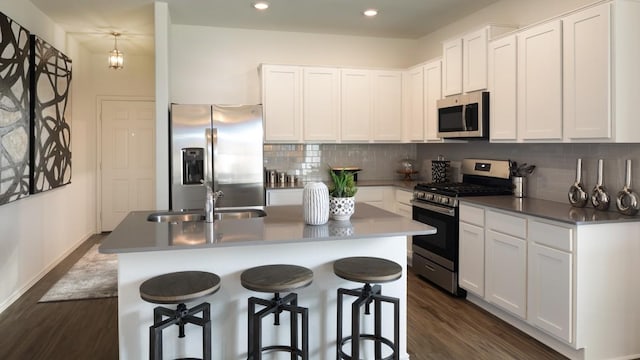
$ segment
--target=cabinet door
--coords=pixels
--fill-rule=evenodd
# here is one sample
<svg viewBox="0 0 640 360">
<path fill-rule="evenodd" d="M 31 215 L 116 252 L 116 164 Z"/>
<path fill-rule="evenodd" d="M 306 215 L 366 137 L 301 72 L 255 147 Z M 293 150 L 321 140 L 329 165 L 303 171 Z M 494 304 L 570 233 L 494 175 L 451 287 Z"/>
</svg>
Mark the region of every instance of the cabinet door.
<svg viewBox="0 0 640 360">
<path fill-rule="evenodd" d="M 462 39 L 458 38 L 458 39 L 451 40 L 443 43 L 443 80 L 442 78 L 443 86 L 443 95 L 446 96 L 458 94 L 462 93 L 462 62 L 463 54 Z"/>
<path fill-rule="evenodd" d="M 369 141 L 371 137 L 372 109 L 372 72 L 369 70 L 347 69 L 341 69 L 341 139 L 344 141 Z"/>
<path fill-rule="evenodd" d="M 558 20 L 533 27 L 518 34 L 518 87 L 517 96 L 518 138 L 525 140 L 562 140 L 562 47 L 561 22 Z"/>
<path fill-rule="evenodd" d="M 582 139 L 609 139 L 612 134 L 612 115 L 610 107 L 612 98 L 611 89 L 611 17 L 610 10 L 611 4 L 604 4 L 572 14 L 563 19 L 564 99 L 564 124 L 565 136 L 567 140 Z"/>
<path fill-rule="evenodd" d="M 462 69 L 463 81 L 463 91 L 468 92 L 487 89 L 487 43 L 488 29 L 486 27 L 468 34 L 463 37 L 463 65 Z"/>
<path fill-rule="evenodd" d="M 437 102 L 442 96 L 442 71 L 441 60 L 437 60 L 429 63 L 424 66 L 423 71 L 424 83 L 423 87 L 424 120 L 424 140 L 439 140 L 441 139 L 437 136 L 438 130 L 438 115 Z"/>
<path fill-rule="evenodd" d="M 401 141 L 402 137 L 402 71 L 374 71 L 373 76 L 373 140 L 380 141 L 390 141 L 394 142 Z"/>
<path fill-rule="evenodd" d="M 554 249 L 534 243 L 530 243 L 528 261 L 528 281 L 529 285 L 528 304 L 528 321 L 535 326 L 570 343 L 574 340 L 572 328 L 573 317 L 572 294 L 572 257 L 571 253 Z"/>
<path fill-rule="evenodd" d="M 500 141 L 507 140 L 515 141 L 517 138 L 517 115 L 516 106 L 517 100 L 516 96 L 517 92 L 517 43 L 515 35 L 511 35 L 489 43 L 488 57 L 489 69 L 490 114 L 490 140 L 496 140 Z"/>
<path fill-rule="evenodd" d="M 280 189 L 276 190 L 266 190 L 266 206 L 283 205 L 301 205 L 302 203 L 303 189 Z"/>
<path fill-rule="evenodd" d="M 407 109 L 407 116 L 406 139 L 410 141 L 420 141 L 424 140 L 424 108 L 423 103 L 424 99 L 423 95 L 424 91 L 424 80 L 423 67 L 419 66 L 406 72 L 407 85 L 406 100 L 408 104 Z"/>
<path fill-rule="evenodd" d="M 294 66 L 262 65 L 262 100 L 264 108 L 265 134 L 265 142 L 302 142 L 302 71 L 300 67 Z"/>
<path fill-rule="evenodd" d="M 527 283 L 527 245 L 526 240 L 503 234 L 493 231 L 487 230 L 486 235 L 486 257 L 485 261 L 486 267 L 486 300 L 524 319 L 526 317 Z"/>
<path fill-rule="evenodd" d="M 484 237 L 484 228 L 463 222 L 459 222 L 459 286 L 481 297 L 484 297 L 485 283 L 485 261 L 484 252 L 485 248 Z"/>
<path fill-rule="evenodd" d="M 359 187 L 355 197 L 356 202 L 363 202 L 386 210 L 385 197 L 385 191 L 390 189 L 383 187 L 368 186 L 366 187 Z"/>
<path fill-rule="evenodd" d="M 303 81 L 304 85 L 303 98 L 303 121 L 304 141 L 310 141 L 337 142 L 339 138 L 340 92 L 339 73 L 337 68 L 304 68 L 303 73 Z"/>
</svg>

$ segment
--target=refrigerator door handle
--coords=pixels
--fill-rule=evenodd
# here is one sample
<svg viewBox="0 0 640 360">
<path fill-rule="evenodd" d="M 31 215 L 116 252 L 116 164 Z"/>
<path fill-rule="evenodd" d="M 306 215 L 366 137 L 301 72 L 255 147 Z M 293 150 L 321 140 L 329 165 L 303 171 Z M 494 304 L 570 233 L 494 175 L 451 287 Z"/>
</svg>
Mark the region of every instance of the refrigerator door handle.
<svg viewBox="0 0 640 360">
<path fill-rule="evenodd" d="M 208 128 L 205 131 L 206 145 L 204 159 L 204 184 L 206 188 L 213 187 L 213 162 L 214 134 L 212 129 Z"/>
</svg>

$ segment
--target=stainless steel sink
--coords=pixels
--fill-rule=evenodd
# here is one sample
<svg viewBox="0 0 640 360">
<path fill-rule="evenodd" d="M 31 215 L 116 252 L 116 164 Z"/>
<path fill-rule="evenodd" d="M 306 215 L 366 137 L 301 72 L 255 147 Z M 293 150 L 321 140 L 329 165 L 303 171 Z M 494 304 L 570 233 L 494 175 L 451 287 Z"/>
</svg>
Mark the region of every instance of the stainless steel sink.
<svg viewBox="0 0 640 360">
<path fill-rule="evenodd" d="M 168 211 L 164 212 L 152 213 L 147 217 L 147 221 L 152 222 L 168 222 L 172 223 L 205 221 L 205 216 L 202 211 L 190 212 Z M 247 219 L 267 216 L 263 210 L 251 208 L 245 209 L 230 208 L 228 209 L 216 209 L 214 214 L 215 220 L 238 219 Z"/>
</svg>

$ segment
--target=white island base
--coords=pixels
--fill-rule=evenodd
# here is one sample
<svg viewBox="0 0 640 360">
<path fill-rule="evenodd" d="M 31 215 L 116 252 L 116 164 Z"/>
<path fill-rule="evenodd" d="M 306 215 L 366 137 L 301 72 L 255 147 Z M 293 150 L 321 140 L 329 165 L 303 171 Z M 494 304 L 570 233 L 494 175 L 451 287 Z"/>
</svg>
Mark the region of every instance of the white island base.
<svg viewBox="0 0 640 360">
<path fill-rule="evenodd" d="M 212 336 L 212 358 L 218 360 L 247 359 L 247 300 L 252 296 L 271 298 L 273 294 L 251 292 L 243 288 L 240 282 L 240 273 L 251 267 L 268 264 L 294 264 L 308 267 L 315 273 L 311 286 L 297 290 L 299 305 L 309 308 L 309 336 L 310 358 L 317 360 L 334 359 L 336 350 L 336 292 L 339 287 L 358 288 L 361 284 L 346 281 L 334 275 L 332 265 L 336 259 L 352 256 L 369 256 L 380 257 L 394 261 L 403 266 L 403 277 L 397 281 L 382 284 L 382 294 L 400 298 L 400 359 L 410 359 L 407 353 L 406 294 L 407 289 L 406 266 L 406 236 L 385 237 L 360 238 L 294 243 L 189 249 L 174 251 L 123 252 L 118 254 L 119 264 L 118 282 L 119 344 L 121 360 L 148 359 L 149 328 L 153 323 L 153 308 L 158 305 L 145 302 L 139 297 L 139 287 L 142 282 L 154 276 L 175 271 L 196 270 L 213 272 L 221 276 L 221 289 L 216 293 L 203 299 L 211 304 Z M 201 327 L 186 324 L 186 338 L 178 339 L 178 326 L 167 327 L 163 332 L 164 358 L 201 357 Z M 280 327 L 273 328 L 273 317 L 264 318 L 263 346 L 276 342 L 289 345 L 289 313 L 282 313 Z M 393 314 L 390 306 L 383 308 L 383 336 L 393 340 Z M 350 305 L 345 307 L 345 334 L 350 330 Z M 274 353 L 263 358 L 268 359 L 291 359 L 288 353 Z M 372 332 L 373 321 L 371 316 L 364 316 L 365 332 Z M 365 352 L 361 357 L 372 360 L 373 354 Z M 354 298 L 346 297 L 345 304 L 352 302 Z M 188 308 L 199 303 L 187 303 Z"/>
</svg>

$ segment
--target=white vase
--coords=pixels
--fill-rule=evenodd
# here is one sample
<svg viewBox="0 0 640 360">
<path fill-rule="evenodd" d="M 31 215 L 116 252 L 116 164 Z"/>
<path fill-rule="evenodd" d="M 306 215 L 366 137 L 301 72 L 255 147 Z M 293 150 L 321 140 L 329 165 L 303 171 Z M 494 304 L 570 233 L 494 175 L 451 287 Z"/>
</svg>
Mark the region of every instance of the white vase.
<svg viewBox="0 0 640 360">
<path fill-rule="evenodd" d="M 305 184 L 303 192 L 303 211 L 305 223 L 311 225 L 321 225 L 327 223 L 329 216 L 329 201 L 328 188 L 324 183 L 318 182 L 313 182 Z"/>
<path fill-rule="evenodd" d="M 329 209 L 331 218 L 338 221 L 349 220 L 351 216 L 355 210 L 355 197 L 330 197 L 329 202 Z"/>
</svg>

